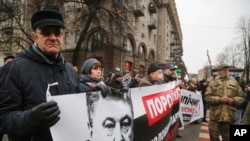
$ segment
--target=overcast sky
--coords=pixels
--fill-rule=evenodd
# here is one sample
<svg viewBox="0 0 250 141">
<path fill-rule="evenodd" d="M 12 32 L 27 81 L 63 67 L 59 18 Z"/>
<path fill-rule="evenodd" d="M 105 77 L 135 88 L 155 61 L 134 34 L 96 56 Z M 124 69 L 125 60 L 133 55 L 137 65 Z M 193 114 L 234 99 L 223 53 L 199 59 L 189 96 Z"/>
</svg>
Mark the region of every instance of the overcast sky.
<svg viewBox="0 0 250 141">
<path fill-rule="evenodd" d="M 216 58 L 219 53 L 223 52 L 223 48 L 232 44 L 236 37 L 236 28 L 240 18 L 243 17 L 250 17 L 250 0 L 175 0 L 177 10 L 181 26 L 183 37 L 183 56 L 182 58 L 186 66 L 189 73 L 196 73 L 205 66 L 208 65 L 207 50 L 208 50 L 213 65 L 215 65 Z"/>
</svg>

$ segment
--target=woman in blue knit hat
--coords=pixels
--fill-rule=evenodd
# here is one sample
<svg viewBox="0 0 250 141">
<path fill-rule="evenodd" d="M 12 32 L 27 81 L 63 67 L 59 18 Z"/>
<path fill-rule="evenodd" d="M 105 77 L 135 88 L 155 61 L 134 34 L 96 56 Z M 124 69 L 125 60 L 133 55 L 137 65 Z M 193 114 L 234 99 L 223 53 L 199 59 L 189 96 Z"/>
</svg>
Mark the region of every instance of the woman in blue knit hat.
<svg viewBox="0 0 250 141">
<path fill-rule="evenodd" d="M 86 92 L 95 91 L 99 90 L 96 87 L 99 82 L 103 81 L 102 76 L 101 68 L 101 64 L 97 59 L 93 58 L 88 58 L 83 64 L 81 69 L 81 73 L 79 83 L 79 88 L 81 92 Z"/>
</svg>

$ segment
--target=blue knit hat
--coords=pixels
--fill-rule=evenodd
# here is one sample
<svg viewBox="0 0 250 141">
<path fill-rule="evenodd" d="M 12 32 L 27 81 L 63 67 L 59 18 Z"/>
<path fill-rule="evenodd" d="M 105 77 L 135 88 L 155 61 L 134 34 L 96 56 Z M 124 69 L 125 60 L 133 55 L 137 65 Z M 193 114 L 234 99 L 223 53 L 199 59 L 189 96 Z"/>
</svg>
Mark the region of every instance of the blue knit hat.
<svg viewBox="0 0 250 141">
<path fill-rule="evenodd" d="M 88 74 L 90 72 L 91 68 L 94 64 L 101 64 L 98 60 L 94 58 L 89 58 L 91 59 L 87 59 L 83 64 L 81 69 L 81 73 L 84 74 Z"/>
</svg>

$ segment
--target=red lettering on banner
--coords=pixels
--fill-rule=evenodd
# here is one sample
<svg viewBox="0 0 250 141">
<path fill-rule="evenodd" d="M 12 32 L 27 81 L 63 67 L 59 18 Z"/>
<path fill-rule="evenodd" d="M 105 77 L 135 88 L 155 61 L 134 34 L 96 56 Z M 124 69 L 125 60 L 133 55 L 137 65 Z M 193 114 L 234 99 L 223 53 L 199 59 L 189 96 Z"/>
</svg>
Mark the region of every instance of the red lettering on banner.
<svg viewBox="0 0 250 141">
<path fill-rule="evenodd" d="M 142 97 L 143 102 L 147 117 L 149 126 L 155 123 L 166 116 L 167 115 L 171 112 L 173 105 L 181 103 L 180 102 L 180 100 L 181 92 L 178 85 L 175 88 L 165 91 L 157 93 Z"/>
<path fill-rule="evenodd" d="M 194 112 L 194 108 L 192 107 L 184 107 L 183 105 L 182 110 L 182 112 L 187 113 L 193 113 Z"/>
</svg>

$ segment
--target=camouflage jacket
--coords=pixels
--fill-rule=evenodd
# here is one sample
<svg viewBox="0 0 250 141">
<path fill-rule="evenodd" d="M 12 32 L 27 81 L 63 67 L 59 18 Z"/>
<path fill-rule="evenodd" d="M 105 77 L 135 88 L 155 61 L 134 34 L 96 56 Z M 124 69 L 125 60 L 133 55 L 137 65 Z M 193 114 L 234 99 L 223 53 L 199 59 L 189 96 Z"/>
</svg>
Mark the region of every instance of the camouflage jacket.
<svg viewBox="0 0 250 141">
<path fill-rule="evenodd" d="M 237 117 L 237 109 L 244 101 L 244 97 L 243 92 L 237 81 L 233 80 L 229 77 L 228 76 L 223 78 L 217 77 L 213 80 L 210 83 L 206 90 L 205 95 L 205 100 L 208 104 L 210 109 L 210 120 L 218 122 L 227 122 L 232 123 L 236 121 Z M 229 105 L 229 104 L 220 103 L 219 98 L 221 97 L 228 97 L 233 99 L 233 104 Z"/>
</svg>

